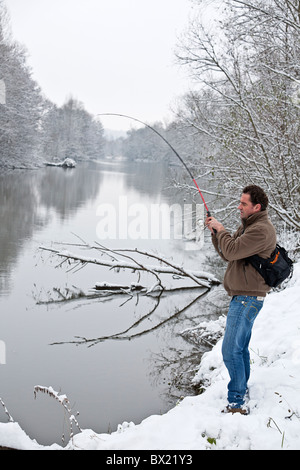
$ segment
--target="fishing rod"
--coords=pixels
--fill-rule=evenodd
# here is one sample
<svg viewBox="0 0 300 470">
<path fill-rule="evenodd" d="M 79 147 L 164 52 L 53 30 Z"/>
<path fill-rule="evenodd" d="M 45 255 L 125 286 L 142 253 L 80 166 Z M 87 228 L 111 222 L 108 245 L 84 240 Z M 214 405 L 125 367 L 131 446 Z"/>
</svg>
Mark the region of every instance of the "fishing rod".
<svg viewBox="0 0 300 470">
<path fill-rule="evenodd" d="M 204 205 L 207 212 L 207 216 L 211 218 L 211 214 L 209 210 L 203 195 L 197 183 L 197 182 L 190 169 L 182 158 L 173 146 L 169 143 L 165 137 L 154 128 L 148 124 L 138 119 L 124 114 L 110 113 L 100 113 L 102 114 L 97 114 L 97 116 L 115 116 L 127 118 L 137 122 L 145 126 L 150 129 L 158 135 L 171 149 L 183 165 L 187 171 L 198 191 L 200 195 Z"/>
</svg>

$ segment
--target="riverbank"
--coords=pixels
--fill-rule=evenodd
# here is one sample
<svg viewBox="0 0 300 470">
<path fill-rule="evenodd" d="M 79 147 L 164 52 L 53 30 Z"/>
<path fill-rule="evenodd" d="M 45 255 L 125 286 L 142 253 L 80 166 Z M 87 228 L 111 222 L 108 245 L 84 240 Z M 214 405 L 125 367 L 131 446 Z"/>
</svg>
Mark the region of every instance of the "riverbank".
<svg viewBox="0 0 300 470">
<path fill-rule="evenodd" d="M 267 298 L 263 309 L 254 326 L 251 348 L 251 366 L 252 370 L 250 384 L 249 416 L 222 414 L 221 411 L 226 403 L 226 389 L 228 377 L 221 358 L 221 339 L 203 358 L 198 372 L 194 380 L 201 383 L 205 388 L 205 392 L 196 397 L 188 397 L 166 414 L 150 416 L 140 424 L 124 423 L 113 434 L 97 434 L 91 430 L 85 430 L 75 436 L 66 447 L 67 450 L 77 449 L 88 450 L 166 450 L 188 449 L 193 450 L 300 450 L 300 404 L 299 400 L 300 382 L 299 372 L 300 358 L 300 342 L 299 335 L 300 327 L 299 304 L 300 274 L 300 263 L 296 263 L 294 276 L 285 290 L 271 293 Z M 0 445 L 19 449 L 46 450 L 61 450 L 60 445 L 41 446 L 27 436 L 17 423 L 0 424 Z"/>
</svg>

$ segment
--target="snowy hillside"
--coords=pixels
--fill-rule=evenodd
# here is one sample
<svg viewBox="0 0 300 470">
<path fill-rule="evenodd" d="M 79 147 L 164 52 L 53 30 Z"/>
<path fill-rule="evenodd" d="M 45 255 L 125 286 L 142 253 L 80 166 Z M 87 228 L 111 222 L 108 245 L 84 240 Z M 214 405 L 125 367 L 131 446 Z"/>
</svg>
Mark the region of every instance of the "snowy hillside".
<svg viewBox="0 0 300 470">
<path fill-rule="evenodd" d="M 203 357 L 200 369 L 195 379 L 205 385 L 206 390 L 202 395 L 195 397 L 188 397 L 166 414 L 161 416 L 151 416 L 138 425 L 131 423 L 124 423 L 112 434 L 97 434 L 91 430 L 86 430 L 76 435 L 66 449 L 109 450 L 185 450 L 226 449 L 253 450 L 300 449 L 300 314 L 299 310 L 300 262 L 295 267 L 294 277 L 287 288 L 281 292 L 274 292 L 267 297 L 265 304 L 254 326 L 251 347 L 252 374 L 250 380 L 250 398 L 249 405 L 251 412 L 249 416 L 222 414 L 226 400 L 228 376 L 221 357 L 221 341 Z M 2 423 L 0 427 L 0 446 L 8 446 L 23 449 L 62 449 L 56 444 L 50 447 L 43 447 L 30 440 L 16 423 Z"/>
</svg>

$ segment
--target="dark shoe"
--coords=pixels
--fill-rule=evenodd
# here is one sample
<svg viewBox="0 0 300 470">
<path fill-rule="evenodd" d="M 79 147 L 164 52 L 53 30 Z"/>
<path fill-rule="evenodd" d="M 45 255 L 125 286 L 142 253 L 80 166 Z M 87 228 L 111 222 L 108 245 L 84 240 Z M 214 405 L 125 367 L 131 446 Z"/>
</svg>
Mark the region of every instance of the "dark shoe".
<svg viewBox="0 0 300 470">
<path fill-rule="evenodd" d="M 238 413 L 242 415 L 247 415 L 249 414 L 249 410 L 245 407 L 240 407 L 238 408 L 232 407 L 229 405 L 221 412 L 224 413 L 230 413 L 234 414 Z"/>
</svg>

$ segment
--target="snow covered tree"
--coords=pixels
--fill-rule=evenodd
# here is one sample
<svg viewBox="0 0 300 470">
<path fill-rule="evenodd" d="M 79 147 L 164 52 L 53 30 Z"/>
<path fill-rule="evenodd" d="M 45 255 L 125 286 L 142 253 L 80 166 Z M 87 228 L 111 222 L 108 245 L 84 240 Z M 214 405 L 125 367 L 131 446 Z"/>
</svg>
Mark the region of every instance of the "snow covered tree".
<svg viewBox="0 0 300 470">
<path fill-rule="evenodd" d="M 22 47 L 11 39 L 8 16 L 3 2 L 1 0 L 0 5 L 0 78 L 5 84 L 5 103 L 0 105 L 0 164 L 11 167 L 23 165 L 32 165 L 36 160 L 38 156 L 39 132 L 44 103 L 39 87 L 32 78 L 31 71 L 26 63 L 26 53 Z"/>
<path fill-rule="evenodd" d="M 299 207 L 299 186 L 300 108 L 299 104 L 300 76 L 300 0 L 227 0 L 219 4 L 218 16 L 222 20 L 207 28 L 199 17 L 194 20 L 178 54 L 179 60 L 190 68 L 200 88 L 186 96 L 180 114 L 181 119 L 196 131 L 210 139 L 213 149 L 206 164 L 210 168 L 213 184 L 219 181 L 222 187 L 222 203 L 227 209 L 231 207 L 232 198 L 237 198 L 244 185 L 254 183 L 263 186 L 270 197 L 270 206 L 280 220 L 293 228 L 300 228 Z M 224 195 L 228 195 L 225 202 Z"/>
<path fill-rule="evenodd" d="M 159 136 L 148 127 L 143 127 L 138 129 L 133 129 L 127 132 L 127 138 L 123 140 L 123 146 L 122 151 L 124 156 L 131 160 L 142 160 L 168 162 L 172 156 L 172 152 Z M 162 123 L 156 122 L 151 125 L 157 132 L 166 138 L 167 136 L 167 129 L 165 129 Z"/>
<path fill-rule="evenodd" d="M 102 157 L 104 152 L 103 125 L 86 111 L 81 103 L 71 98 L 60 108 L 44 98 L 38 85 L 32 78 L 32 73 L 27 64 L 26 50 L 12 39 L 8 14 L 4 2 L 0 0 L 0 70 L 1 98 L 5 86 L 5 99 L 0 99 L 0 165 L 12 168 L 34 166 L 39 165 L 45 160 L 63 159 L 68 156 L 79 160 Z"/>
<path fill-rule="evenodd" d="M 48 160 L 61 160 L 67 157 L 80 161 L 91 158 L 95 159 L 100 158 L 104 155 L 104 132 L 102 124 L 84 109 L 83 104 L 71 97 L 67 101 L 64 105 L 60 108 L 50 103 L 48 111 L 46 114 L 43 125 L 44 135 L 44 153 Z"/>
</svg>

